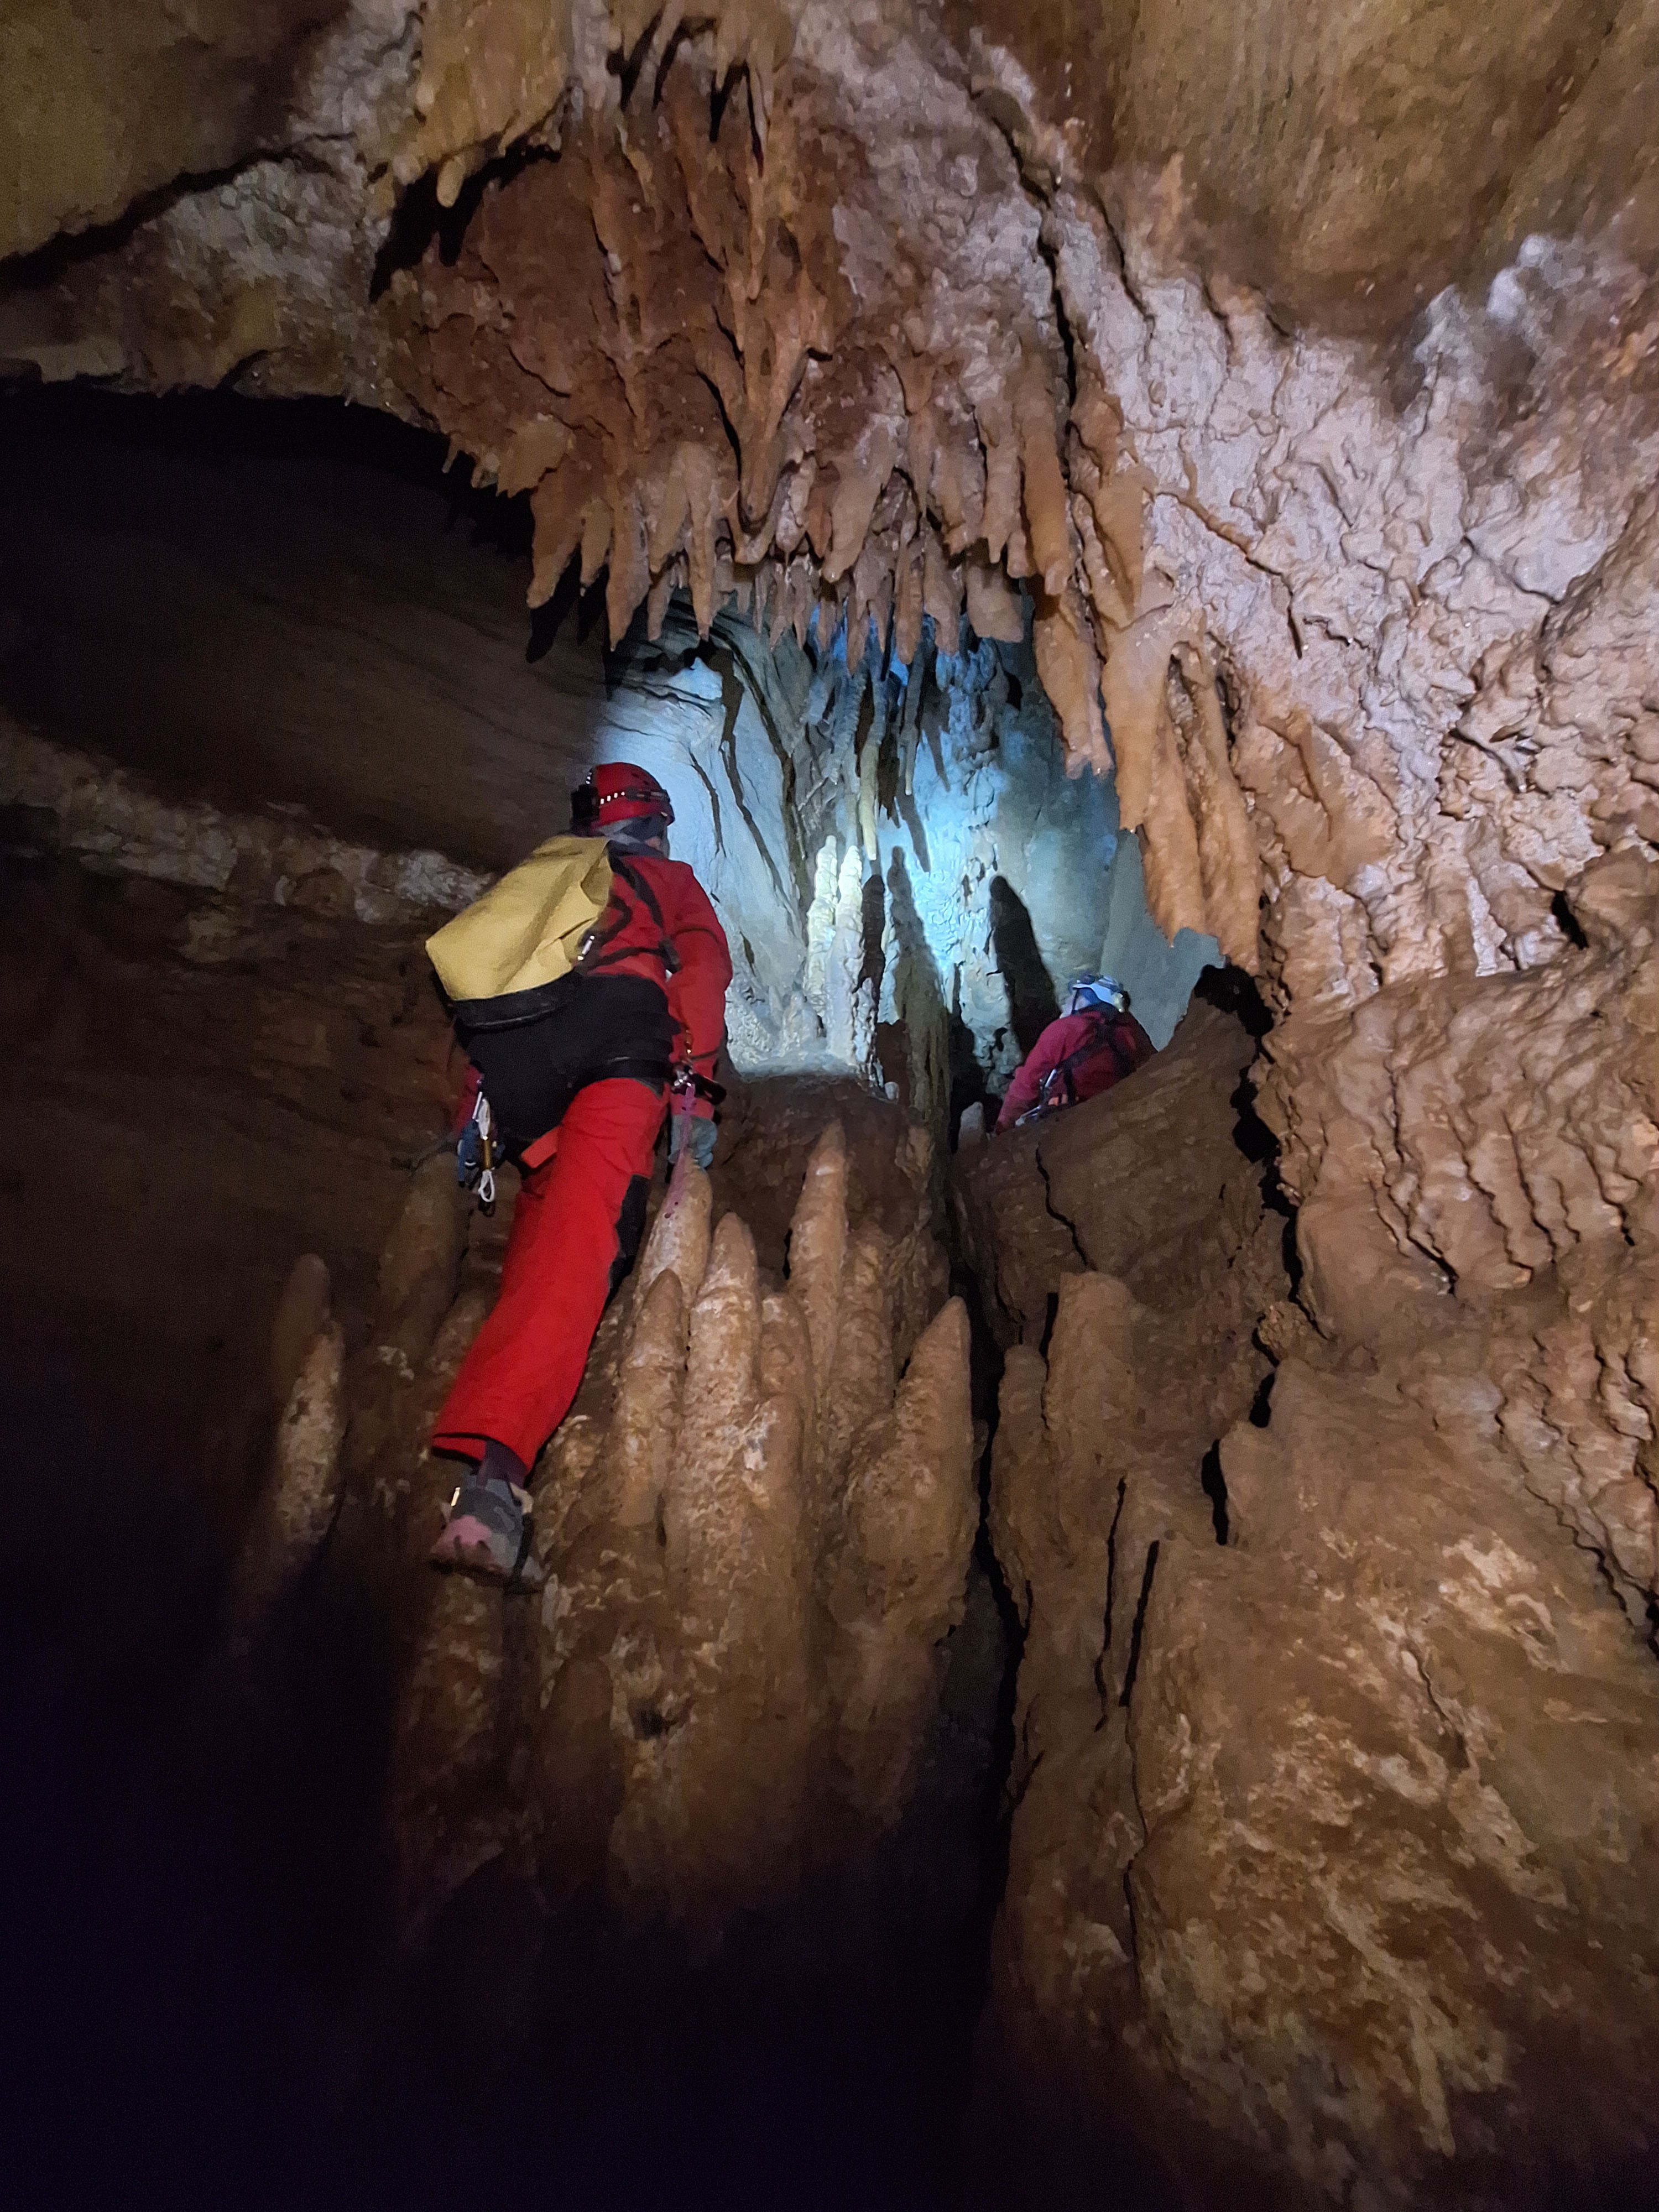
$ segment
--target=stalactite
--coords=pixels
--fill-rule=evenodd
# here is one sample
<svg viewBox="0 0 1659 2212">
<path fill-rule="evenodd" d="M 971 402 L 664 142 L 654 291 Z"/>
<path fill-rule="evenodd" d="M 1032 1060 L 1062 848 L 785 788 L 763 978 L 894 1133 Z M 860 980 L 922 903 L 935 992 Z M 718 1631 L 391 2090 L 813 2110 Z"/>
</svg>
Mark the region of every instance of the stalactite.
<svg viewBox="0 0 1659 2212">
<path fill-rule="evenodd" d="M 929 617 L 944 650 L 957 650 L 963 611 L 978 636 L 1017 644 L 1027 630 L 1021 579 L 1030 579 L 1037 656 L 1072 765 L 1109 769 L 1108 718 L 1131 793 L 1127 823 L 1141 828 L 1155 911 L 1165 928 L 1218 933 L 1233 957 L 1253 962 L 1244 806 L 1210 721 L 1186 774 L 1162 710 L 1140 705 L 1163 681 L 1137 672 L 1146 474 L 1125 451 L 1121 419 L 1095 356 L 1082 353 L 1068 411 L 1054 332 L 999 333 L 969 408 L 953 388 L 945 357 L 918 343 L 847 375 L 845 347 L 857 320 L 827 234 L 787 166 L 799 157 L 795 79 L 768 64 L 764 161 L 729 103 L 710 141 L 707 38 L 670 38 L 651 100 L 636 91 L 623 119 L 597 114 L 572 126 L 556 173 L 489 193 L 452 273 L 429 258 L 394 311 L 408 390 L 476 451 L 504 453 L 515 487 L 546 457 L 532 495 L 538 542 L 532 600 L 545 600 L 578 549 L 584 586 L 604 572 L 613 640 L 643 605 L 654 638 L 672 592 L 688 581 L 702 632 L 738 578 L 757 621 L 804 634 L 815 601 L 820 652 L 844 617 L 847 670 L 914 660 Z M 481 347 L 512 361 L 512 380 L 491 381 L 447 335 L 459 316 Z M 781 54 L 782 46 L 716 10 L 715 40 Z M 862 763 L 857 811 L 867 856 L 874 858 L 872 770 Z M 568 242 L 556 271 L 546 258 L 550 234 Z M 678 316 L 659 318 L 657 299 L 672 292 Z M 585 200 L 595 212 L 591 238 L 578 228 Z"/>
<path fill-rule="evenodd" d="M 1260 871 L 1252 830 L 1231 765 L 1212 678 L 1205 679 L 1206 661 L 1196 643 L 1199 619 L 1193 611 L 1176 605 L 1145 615 L 1119 636 L 1105 665 L 1103 689 L 1115 758 L 1121 819 L 1125 828 L 1142 830 L 1148 906 L 1168 937 L 1183 927 L 1215 933 L 1228 957 L 1251 972 L 1259 964 L 1257 889 Z M 1171 683 L 1178 684 L 1190 735 L 1184 748 L 1170 701 Z M 1180 672 L 1195 671 L 1190 691 Z"/>
</svg>

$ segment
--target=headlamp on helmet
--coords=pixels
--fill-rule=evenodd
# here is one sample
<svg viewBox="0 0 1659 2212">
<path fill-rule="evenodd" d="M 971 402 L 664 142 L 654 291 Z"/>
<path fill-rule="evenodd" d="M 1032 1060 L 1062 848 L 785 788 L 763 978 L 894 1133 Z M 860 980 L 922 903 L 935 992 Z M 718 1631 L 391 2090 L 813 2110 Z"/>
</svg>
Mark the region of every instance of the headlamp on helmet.
<svg viewBox="0 0 1659 2212">
<path fill-rule="evenodd" d="M 623 823 L 656 819 L 665 829 L 675 820 L 669 793 L 650 773 L 630 763 L 605 764 L 594 769 L 572 794 L 572 827 L 576 835 L 599 835 Z"/>
</svg>

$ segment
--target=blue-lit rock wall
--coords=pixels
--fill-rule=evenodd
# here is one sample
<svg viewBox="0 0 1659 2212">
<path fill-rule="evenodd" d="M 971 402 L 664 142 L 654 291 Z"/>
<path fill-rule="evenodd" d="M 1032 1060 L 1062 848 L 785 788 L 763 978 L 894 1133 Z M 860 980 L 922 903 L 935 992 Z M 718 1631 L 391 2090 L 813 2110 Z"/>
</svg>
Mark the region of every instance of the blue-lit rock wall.
<svg viewBox="0 0 1659 2212">
<path fill-rule="evenodd" d="M 979 642 L 956 657 L 924 649 L 912 666 L 847 664 L 844 638 L 815 660 L 787 633 L 772 647 L 741 623 L 722 616 L 706 645 L 676 610 L 656 643 L 633 642 L 618 658 L 591 742 L 594 759 L 635 759 L 662 778 L 676 804 L 672 851 L 696 868 L 725 921 L 737 971 L 727 1011 L 733 1060 L 745 1073 L 854 1066 L 930 1119 L 986 1091 L 999 1094 L 1079 970 L 1105 967 L 1120 978 L 1156 1043 L 1166 1042 L 1215 944 L 1186 931 L 1170 945 L 1147 915 L 1136 841 L 1121 836 L 1110 781 L 1064 773 L 1059 733 L 1029 646 Z"/>
</svg>

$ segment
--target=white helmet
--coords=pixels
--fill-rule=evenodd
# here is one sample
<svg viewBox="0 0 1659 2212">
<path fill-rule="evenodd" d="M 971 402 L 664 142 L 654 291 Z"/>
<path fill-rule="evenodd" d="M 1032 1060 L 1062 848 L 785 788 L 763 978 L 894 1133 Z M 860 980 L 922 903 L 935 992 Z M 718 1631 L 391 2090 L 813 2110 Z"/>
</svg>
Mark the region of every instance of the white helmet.
<svg viewBox="0 0 1659 2212">
<path fill-rule="evenodd" d="M 1128 993 L 1113 975 L 1085 972 L 1074 977 L 1068 991 L 1066 1011 L 1072 1014 L 1094 1008 L 1119 1012 L 1127 1011 L 1129 1004 Z"/>
</svg>

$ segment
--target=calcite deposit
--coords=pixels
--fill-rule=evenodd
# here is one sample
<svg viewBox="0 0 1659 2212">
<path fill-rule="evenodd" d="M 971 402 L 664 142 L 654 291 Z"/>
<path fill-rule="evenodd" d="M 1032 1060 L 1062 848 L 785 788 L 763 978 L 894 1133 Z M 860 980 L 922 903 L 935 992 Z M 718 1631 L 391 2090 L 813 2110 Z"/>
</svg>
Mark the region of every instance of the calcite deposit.
<svg viewBox="0 0 1659 2212">
<path fill-rule="evenodd" d="M 166 469 L 53 512 L 50 465 L 8 501 L 0 644 L 11 1013 L 33 1088 L 7 1119 L 21 1158 L 47 1103 L 108 1233 L 111 1311 L 140 1313 L 141 1251 L 181 1281 L 137 1368 L 216 1361 L 200 1211 L 225 1223 L 225 1279 L 263 1319 L 302 1249 L 251 1416 L 217 1645 L 348 1659 L 366 1833 L 385 1842 L 387 1948 L 465 1949 L 473 1910 L 637 1961 L 646 1930 L 696 1967 L 846 1904 L 924 1814 L 975 1526 L 976 1416 L 994 1429 L 982 1527 L 1017 1632 L 1002 1894 L 979 2021 L 975 2153 L 1005 2202 L 1097 2203 L 1106 2174 L 1197 2202 L 1547 2207 L 1652 2180 L 1659 1485 L 1659 179 L 1655 0 L 1022 7 L 987 0 L 295 0 L 266 11 L 31 0 L 0 28 L 0 377 L 345 399 L 446 440 L 453 467 L 518 517 L 532 663 L 471 550 L 453 550 L 448 606 L 401 520 L 372 559 L 355 526 L 197 489 L 164 525 Z M 427 1420 L 491 1295 L 505 1223 L 465 1225 L 442 1162 L 392 1186 L 433 1114 L 416 1108 L 419 931 L 538 836 L 563 787 L 599 757 L 658 769 L 732 939 L 732 1091 L 715 1192 L 692 1174 L 664 1206 L 540 1485 L 541 1596 L 513 1608 L 424 1576 Z M 1081 967 L 1121 972 L 1164 1052 L 1106 1098 L 990 1144 L 974 1127 Z M 40 1299 L 100 1313 L 37 1180 L 15 1204 Z M 191 1168 L 143 1135 L 211 1127 Z M 610 653 L 569 641 L 601 598 Z"/>
<path fill-rule="evenodd" d="M 404 1934 L 427 1928 L 478 1869 L 507 1853 L 555 1917 L 618 1942 L 664 1923 L 696 1957 L 758 1912 L 793 1929 L 808 1893 L 837 1893 L 907 1816 L 937 1719 L 941 1644 L 961 1619 L 976 1518 L 967 1319 L 960 1300 L 945 1301 L 928 1157 L 890 1114 L 863 1132 L 863 1146 L 898 1143 L 897 1159 L 854 1158 L 860 1194 L 849 1206 L 848 1142 L 833 1122 L 811 1149 L 790 1229 L 787 1281 L 758 1267 L 754 1235 L 735 1211 L 715 1220 L 709 1181 L 690 1164 L 662 1204 L 632 1283 L 607 1317 L 580 1401 L 559 1434 L 538 1492 L 535 1549 L 546 1583 L 516 1609 L 468 1582 L 409 1575 L 432 1540 L 447 1472 L 425 1449 L 434 1408 L 484 1313 L 499 1228 L 471 1239 L 447 1160 L 417 1174 L 386 1252 L 372 1340 L 341 1375 L 339 1330 L 321 1327 L 293 1385 L 238 1574 L 232 1638 L 241 1652 L 275 1628 L 279 1601 L 323 1549 L 323 1607 L 368 1610 L 403 1658 L 392 1712 L 391 1835 Z"/>
<path fill-rule="evenodd" d="M 1565 906 L 1581 945 L 1534 975 L 1392 987 L 1331 1026 L 1288 1024 L 1273 1037 L 1262 1105 L 1283 1132 L 1285 1179 L 1297 1197 L 1304 1303 L 1328 1339 L 1364 1345 L 1407 1373 L 1402 1387 L 1474 1449 L 1501 1444 L 1516 1479 L 1547 1502 L 1595 1556 L 1645 1634 L 1659 1566 L 1653 1481 L 1655 1168 L 1659 1149 L 1659 1014 L 1654 954 L 1659 871 L 1634 850 L 1599 860 L 1569 888 Z"/>
<path fill-rule="evenodd" d="M 1370 200 L 1424 150 L 1422 115 L 1377 95 L 1364 51 L 1337 18 L 1308 33 L 1331 110 L 1364 113 L 1363 153 L 1339 176 L 1312 111 L 1298 105 L 1280 154 L 1249 157 L 1255 234 L 1216 213 L 1216 137 L 1179 108 L 1161 26 L 1050 33 L 986 12 L 772 3 L 706 10 L 360 3 L 295 21 L 292 49 L 223 50 L 224 66 L 287 86 L 283 118 L 227 184 L 180 191 L 108 252 L 59 271 L 16 265 L 7 351 L 52 376 L 88 368 L 142 385 L 246 373 L 256 389 L 338 389 L 441 427 L 483 479 L 532 499 L 538 599 L 579 556 L 584 581 L 604 575 L 612 635 L 647 605 L 653 631 L 682 588 L 703 632 L 733 592 L 760 627 L 909 664 L 925 639 L 1017 638 L 1030 597 L 1036 660 L 1073 763 L 1115 764 L 1124 827 L 1140 832 L 1152 912 L 1255 967 L 1262 895 L 1271 971 L 1285 994 L 1362 994 L 1373 971 L 1535 964 L 1557 948 L 1548 905 L 1565 872 L 1653 827 L 1640 734 L 1654 305 L 1642 262 L 1651 182 L 1631 143 L 1632 197 L 1617 207 L 1589 164 L 1582 118 L 1612 98 L 1622 132 L 1648 66 L 1633 6 L 1595 65 L 1554 9 L 1516 52 L 1470 32 L 1455 100 L 1518 99 L 1485 185 L 1505 210 L 1486 231 L 1413 185 L 1422 276 L 1374 246 Z M 1273 297 L 1328 302 L 1345 255 L 1376 255 L 1363 297 L 1426 303 L 1403 369 L 1363 339 L 1276 325 Z M 1285 231 L 1277 160 L 1328 204 L 1322 243 Z M 132 25 L 129 76 L 103 52 L 96 96 L 122 113 L 158 53 Z M 1177 258 L 1208 228 L 1231 236 L 1235 275 L 1206 282 Z M 63 172 L 56 222 L 110 205 L 119 185 Z M 155 128 L 126 151 L 129 198 L 166 165 Z M 1551 196 L 1585 228 L 1572 240 L 1520 228 Z M 1067 35 L 1099 64 L 1086 99 L 1064 76 Z M 1151 173 L 1177 148 L 1194 161 L 1195 197 Z M 1475 264 L 1492 281 L 1480 306 L 1437 287 Z M 46 204 L 15 220 L 23 245 L 50 234 Z M 1620 663 L 1608 700 L 1573 672 Z M 1103 193 L 1092 165 L 1135 146 Z M 1264 94 L 1272 69 L 1251 58 L 1241 81 Z"/>
<path fill-rule="evenodd" d="M 1268 2175 L 1298 2201 L 1542 2203 L 1650 2143 L 1653 1885 L 1650 1799 L 1659 1761 L 1650 1611 L 1652 1588 L 1653 868 L 1632 853 L 1597 862 L 1568 894 L 1581 946 L 1536 976 L 1389 984 L 1351 1016 L 1273 1030 L 1260 1103 L 1279 1127 L 1300 1266 L 1290 1289 L 1229 1125 L 1244 1045 L 1195 1008 L 1169 1054 L 1130 1085 L 1047 1130 L 966 1155 L 957 1179 L 964 1231 L 1009 1339 L 990 1498 L 993 1540 L 1025 1618 L 1010 1877 L 982 2055 L 986 2081 L 1017 2082 L 1071 2187 L 1082 2146 L 1127 2126 L 1157 2164 L 1234 2188 Z"/>
</svg>

